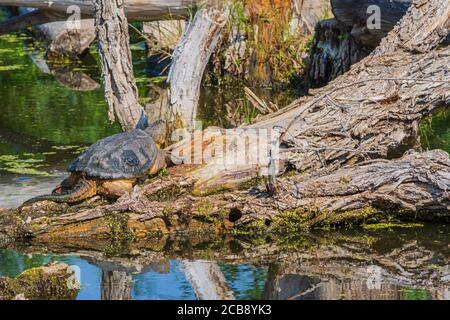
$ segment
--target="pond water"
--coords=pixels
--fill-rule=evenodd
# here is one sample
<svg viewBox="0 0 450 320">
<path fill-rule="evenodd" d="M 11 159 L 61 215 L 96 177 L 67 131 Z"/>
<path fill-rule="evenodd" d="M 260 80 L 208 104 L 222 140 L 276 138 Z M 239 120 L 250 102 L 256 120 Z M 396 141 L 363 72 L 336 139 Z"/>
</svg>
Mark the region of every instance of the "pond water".
<svg viewBox="0 0 450 320">
<path fill-rule="evenodd" d="M 63 252 L 60 247 L 55 247 L 56 253 L 49 253 L 49 249 L 33 248 L 32 244 L 22 247 L 17 251 L 9 249 L 0 250 L 0 276 L 16 276 L 27 269 L 56 261 L 71 265 L 82 285 L 77 299 L 186 299 L 228 297 L 235 299 L 387 299 L 450 299 L 450 247 L 449 243 L 450 227 L 445 225 L 426 225 L 415 228 L 395 228 L 361 231 L 328 231 L 324 233 L 314 233 L 289 239 L 251 239 L 239 238 L 211 239 L 203 241 L 179 238 L 162 240 L 158 245 L 140 244 L 121 249 L 121 254 L 112 256 L 105 251 L 87 249 Z"/>
<path fill-rule="evenodd" d="M 268 257 L 261 253 L 261 258 L 248 259 L 245 254 L 233 252 L 225 257 L 206 260 L 180 256 L 169 250 L 150 251 L 153 258 L 143 263 L 135 263 L 135 252 L 115 260 L 97 251 L 90 253 L 57 252 L 31 253 L 29 248 L 0 250 L 0 275 L 15 276 L 26 269 L 53 261 L 61 261 L 79 267 L 82 286 L 77 299 L 108 299 L 124 293 L 123 298 L 144 299 L 194 299 L 199 296 L 194 270 L 212 270 L 222 276 L 221 280 L 235 299 L 353 299 L 357 298 L 422 299 L 450 299 L 448 266 L 450 230 L 446 226 L 431 225 L 411 230 L 407 229 L 398 233 L 391 230 L 368 231 L 340 236 L 343 240 L 332 250 L 351 251 L 349 260 L 340 261 L 337 254 L 330 258 L 303 265 L 311 246 L 305 246 L 302 240 L 289 240 L 289 246 L 274 239 L 270 244 L 275 252 Z M 64 175 L 67 164 L 91 144 L 102 138 L 120 131 L 119 125 L 109 123 L 95 52 L 75 62 L 60 61 L 47 62 L 40 47 L 25 34 L 0 36 L 0 207 L 16 207 L 28 198 L 51 191 Z M 206 87 L 202 89 L 201 105 L 197 115 L 208 125 L 230 127 L 243 121 L 250 121 L 258 113 L 245 102 L 243 87 L 222 88 Z M 421 126 L 421 139 L 426 149 L 442 148 L 450 152 L 450 112 L 442 111 Z M 144 73 L 147 66 L 142 42 L 132 45 L 135 69 L 142 104 L 151 103 L 158 99 L 162 77 L 149 77 Z M 258 95 L 281 106 L 288 104 L 294 97 L 289 93 L 255 89 Z M 431 284 L 420 278 L 432 271 L 438 274 Z M 248 243 L 239 239 L 227 241 L 244 250 Z M 423 265 L 413 267 L 410 260 L 416 256 L 422 257 Z M 406 261 L 397 261 L 395 255 L 404 251 Z M 388 253 L 393 255 L 388 265 L 381 262 Z M 375 283 L 368 281 L 373 274 Z M 261 244 L 261 252 L 268 248 Z M 367 243 L 360 239 L 373 239 Z M 121 290 L 124 283 L 128 290 Z"/>
</svg>

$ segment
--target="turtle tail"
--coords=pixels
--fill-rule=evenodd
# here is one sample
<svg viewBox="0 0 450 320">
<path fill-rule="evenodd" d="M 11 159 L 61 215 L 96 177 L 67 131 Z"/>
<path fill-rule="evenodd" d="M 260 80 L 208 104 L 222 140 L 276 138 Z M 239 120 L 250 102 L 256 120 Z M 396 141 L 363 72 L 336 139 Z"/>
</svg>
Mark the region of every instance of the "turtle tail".
<svg viewBox="0 0 450 320">
<path fill-rule="evenodd" d="M 41 195 L 30 199 L 26 201 L 23 205 L 28 205 L 40 201 L 46 200 L 61 203 L 76 203 L 96 195 L 97 192 L 96 183 L 95 181 L 82 178 L 77 183 L 72 189 L 66 192 L 62 193 L 56 193 L 45 195 Z"/>
</svg>

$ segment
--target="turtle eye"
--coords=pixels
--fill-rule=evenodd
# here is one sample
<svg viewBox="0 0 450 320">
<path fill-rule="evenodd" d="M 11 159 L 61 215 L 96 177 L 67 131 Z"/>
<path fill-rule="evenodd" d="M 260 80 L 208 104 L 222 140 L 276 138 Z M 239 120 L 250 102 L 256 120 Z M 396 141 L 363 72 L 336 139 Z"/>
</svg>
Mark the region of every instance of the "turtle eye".
<svg viewBox="0 0 450 320">
<path fill-rule="evenodd" d="M 133 151 L 129 150 L 125 150 L 122 154 L 121 157 L 123 162 L 127 164 L 129 166 L 138 166 L 139 164 L 139 160 L 135 153 Z"/>
</svg>

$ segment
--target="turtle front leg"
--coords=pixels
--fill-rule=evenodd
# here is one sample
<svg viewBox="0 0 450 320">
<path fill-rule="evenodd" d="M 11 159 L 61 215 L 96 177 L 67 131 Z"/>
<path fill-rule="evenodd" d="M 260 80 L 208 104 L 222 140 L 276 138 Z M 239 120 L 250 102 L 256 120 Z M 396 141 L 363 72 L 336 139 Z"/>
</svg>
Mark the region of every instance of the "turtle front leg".
<svg viewBox="0 0 450 320">
<path fill-rule="evenodd" d="M 80 173 L 76 172 L 69 174 L 69 177 L 65 178 L 60 184 L 53 189 L 52 194 L 59 194 L 64 193 L 75 187 L 82 176 Z"/>
<path fill-rule="evenodd" d="M 118 198 L 127 193 L 131 192 L 133 188 L 134 179 L 122 179 L 118 180 L 110 180 L 98 181 L 98 186 L 97 190 L 98 194 L 111 198 Z"/>
</svg>

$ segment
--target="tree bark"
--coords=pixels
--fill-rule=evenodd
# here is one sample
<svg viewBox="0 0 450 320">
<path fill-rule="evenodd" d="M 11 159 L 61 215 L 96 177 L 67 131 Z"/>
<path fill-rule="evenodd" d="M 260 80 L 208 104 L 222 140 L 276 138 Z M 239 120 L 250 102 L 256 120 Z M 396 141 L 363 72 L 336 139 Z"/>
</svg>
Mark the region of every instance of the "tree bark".
<svg viewBox="0 0 450 320">
<path fill-rule="evenodd" d="M 118 0 L 111 1 L 107 0 L 94 0 L 95 8 L 95 24 L 105 89 L 105 97 L 109 106 L 109 117 L 112 122 L 117 117 L 124 131 L 129 131 L 134 129 L 140 118 L 143 110 L 138 101 L 138 92 L 134 75 L 129 42 L 128 23 L 124 13 L 124 0 Z"/>
</svg>

